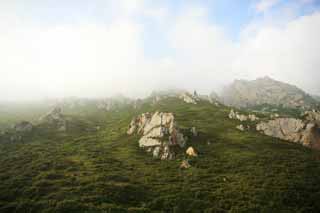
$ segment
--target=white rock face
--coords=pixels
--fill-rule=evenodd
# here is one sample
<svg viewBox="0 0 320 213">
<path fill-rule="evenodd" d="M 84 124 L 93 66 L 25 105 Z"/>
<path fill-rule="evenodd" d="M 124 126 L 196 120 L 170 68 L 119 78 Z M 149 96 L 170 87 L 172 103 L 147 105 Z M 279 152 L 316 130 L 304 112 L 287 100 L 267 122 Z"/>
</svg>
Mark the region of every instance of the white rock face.
<svg viewBox="0 0 320 213">
<path fill-rule="evenodd" d="M 155 158 L 159 158 L 163 160 L 168 159 L 173 159 L 175 154 L 172 149 L 175 146 L 184 147 L 186 141 L 182 133 L 178 130 L 173 114 L 171 113 L 156 112 L 153 114 L 145 113 L 132 120 L 130 124 L 129 129 L 126 133 L 130 135 L 136 133 L 141 134 L 142 136 L 139 141 L 139 146 L 147 150 L 152 153 Z"/>
<path fill-rule="evenodd" d="M 277 118 L 277 119 L 259 123 L 256 127 L 257 131 L 264 133 L 266 135 L 278 138 L 292 142 L 301 144 L 311 148 L 320 149 L 320 130 L 319 126 L 315 123 L 298 119 L 292 118 Z"/>
</svg>

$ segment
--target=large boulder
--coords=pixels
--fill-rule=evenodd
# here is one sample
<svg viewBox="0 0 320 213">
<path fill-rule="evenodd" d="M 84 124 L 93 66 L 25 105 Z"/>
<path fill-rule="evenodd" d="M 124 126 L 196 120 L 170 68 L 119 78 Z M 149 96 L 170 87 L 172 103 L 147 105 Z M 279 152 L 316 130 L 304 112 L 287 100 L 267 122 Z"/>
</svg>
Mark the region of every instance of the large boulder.
<svg viewBox="0 0 320 213">
<path fill-rule="evenodd" d="M 183 160 L 180 165 L 180 169 L 189 169 L 191 166 L 188 160 Z"/>
<path fill-rule="evenodd" d="M 142 136 L 139 141 L 139 146 L 144 149 L 148 152 L 152 153 L 155 158 L 159 158 L 163 160 L 169 159 L 173 159 L 175 155 L 174 147 L 184 147 L 186 142 L 186 141 L 183 135 L 177 127 L 173 113 L 155 112 L 154 114 L 149 113 L 145 113 L 133 119 L 130 124 L 129 129 L 126 133 L 130 135 L 136 133 Z"/>
<path fill-rule="evenodd" d="M 186 92 L 184 93 L 183 93 L 179 96 L 180 100 L 181 98 L 184 102 L 192 104 L 197 104 L 197 102 L 199 99 L 196 93 L 194 94 L 196 95 L 192 95 Z"/>
<path fill-rule="evenodd" d="M 194 148 L 192 147 L 190 147 L 186 150 L 186 154 L 191 157 L 197 157 L 198 155 Z"/>
<path fill-rule="evenodd" d="M 264 133 L 266 135 L 296 143 L 298 143 L 311 148 L 320 149 L 320 128 L 316 123 L 293 118 L 276 118 L 278 119 L 271 120 L 267 122 L 263 122 L 259 123 L 256 127 L 257 131 Z"/>
</svg>

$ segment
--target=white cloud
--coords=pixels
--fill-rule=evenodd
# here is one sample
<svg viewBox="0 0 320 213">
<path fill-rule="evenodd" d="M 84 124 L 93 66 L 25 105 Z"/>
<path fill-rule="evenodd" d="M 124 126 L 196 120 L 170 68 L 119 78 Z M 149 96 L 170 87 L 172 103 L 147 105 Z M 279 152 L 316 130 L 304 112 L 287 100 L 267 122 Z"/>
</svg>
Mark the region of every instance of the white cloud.
<svg viewBox="0 0 320 213">
<path fill-rule="evenodd" d="M 190 16 L 188 12 L 176 19 L 173 30 L 169 35 L 171 42 L 176 54 L 174 60 L 177 70 L 183 70 L 185 81 L 191 82 L 194 87 L 204 91 L 210 88 L 214 88 L 230 82 L 235 78 L 239 78 L 252 79 L 263 76 L 268 75 L 277 79 L 294 84 L 312 93 L 316 93 L 320 94 L 320 87 L 315 77 L 320 66 L 319 56 L 320 46 L 318 39 L 320 36 L 320 29 L 314 26 L 320 26 L 320 13 L 314 13 L 314 14 L 284 21 L 280 24 L 272 21 L 263 23 L 255 29 L 255 33 L 245 35 L 237 42 L 233 42 L 224 34 L 222 29 L 207 22 L 205 13 L 201 16 Z"/>
<path fill-rule="evenodd" d="M 146 95 L 153 89 L 168 87 L 184 88 L 191 90 L 196 89 L 202 92 L 209 92 L 213 89 L 217 89 L 236 78 L 253 78 L 266 75 L 295 84 L 312 93 L 320 93 L 317 76 L 320 65 L 319 55 L 320 47 L 318 40 L 320 33 L 320 13 L 314 13 L 308 16 L 284 18 L 280 21 L 275 19 L 260 22 L 254 19 L 242 32 L 243 36 L 236 42 L 229 38 L 224 32 L 223 27 L 208 22 L 208 11 L 202 7 L 187 6 L 176 15 L 170 14 L 166 8 L 161 9 L 147 7 L 141 0 L 132 5 L 115 5 L 120 12 L 107 24 L 87 22 L 50 26 L 45 27 L 24 22 L 24 20 L 10 13 L 4 15 L 0 20 L 0 97 L 13 99 L 22 98 L 39 98 L 47 96 L 107 96 L 119 92 L 134 96 Z M 161 35 L 167 43 L 168 47 L 165 56 L 152 58 L 146 56 L 143 37 L 147 29 L 143 24 L 132 18 L 138 14 L 154 20 L 160 29 Z M 155 36 L 154 43 L 158 42 Z"/>
<path fill-rule="evenodd" d="M 61 26 L 49 28 L 45 30 L 36 27 L 32 28 L 22 28 L 0 36 L 0 56 L 1 60 L 0 67 L 2 79 L 7 79 L 1 85 L 2 88 L 0 92 L 2 96 L 7 96 L 7 92 L 4 88 L 10 88 L 10 93 L 15 96 L 25 92 L 24 88 L 28 88 L 31 92 L 27 95 L 56 95 L 60 96 L 76 94 L 84 96 L 105 95 L 110 94 L 110 91 L 116 90 L 125 92 L 128 90 L 127 86 L 131 76 L 135 71 L 137 61 L 142 59 L 142 55 L 140 42 L 140 31 L 139 26 L 131 22 L 116 22 L 109 26 L 87 24 L 76 26 Z"/>
<path fill-rule="evenodd" d="M 255 6 L 256 11 L 259 12 L 265 12 L 267 11 L 278 3 L 281 0 L 260 0 Z"/>
</svg>

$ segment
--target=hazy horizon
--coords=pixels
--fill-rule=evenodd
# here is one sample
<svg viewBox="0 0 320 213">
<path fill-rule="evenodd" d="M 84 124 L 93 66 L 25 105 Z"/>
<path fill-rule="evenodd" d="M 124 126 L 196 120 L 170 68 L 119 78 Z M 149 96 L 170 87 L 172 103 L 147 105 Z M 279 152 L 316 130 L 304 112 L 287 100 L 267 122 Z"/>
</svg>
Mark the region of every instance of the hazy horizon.
<svg viewBox="0 0 320 213">
<path fill-rule="evenodd" d="M 320 27 L 320 2 L 315 0 L 283 0 L 201 1 L 159 1 L 137 0 L 53 1 L 32 0 L 27 2 L 19 0 L 4 0 L 0 4 L 0 101 L 37 100 L 48 98 L 79 97 L 84 98 L 101 98 L 119 94 L 131 97 L 145 97 L 153 91 L 171 88 L 179 88 L 206 94 L 212 91 L 218 91 L 236 79 L 253 80 L 260 77 L 269 76 L 274 79 L 295 85 L 311 95 L 320 95 L 319 77 Z"/>
</svg>

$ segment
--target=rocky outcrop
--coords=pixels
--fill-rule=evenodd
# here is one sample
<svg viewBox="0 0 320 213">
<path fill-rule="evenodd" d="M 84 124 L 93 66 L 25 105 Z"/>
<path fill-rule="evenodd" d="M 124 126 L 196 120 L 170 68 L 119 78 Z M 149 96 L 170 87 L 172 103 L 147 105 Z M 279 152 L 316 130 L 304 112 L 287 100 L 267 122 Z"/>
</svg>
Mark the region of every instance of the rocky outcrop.
<svg viewBox="0 0 320 213">
<path fill-rule="evenodd" d="M 26 121 L 23 121 L 14 125 L 13 130 L 16 132 L 23 133 L 27 133 L 32 131 L 33 130 L 33 126 L 30 122 Z"/>
<path fill-rule="evenodd" d="M 306 120 L 311 121 L 317 123 L 320 127 L 320 111 L 313 110 L 311 111 L 306 111 L 303 116 L 304 116 Z"/>
<path fill-rule="evenodd" d="M 152 153 L 153 157 L 163 159 L 161 160 L 172 159 L 175 157 L 175 147 L 184 147 L 186 142 L 184 137 L 177 127 L 173 113 L 155 112 L 154 114 L 149 113 L 145 113 L 133 119 L 130 124 L 128 132 L 126 133 L 130 135 L 136 133 L 142 136 L 139 141 L 139 146 L 144 149 L 148 152 Z"/>
<path fill-rule="evenodd" d="M 199 99 L 197 95 L 192 95 L 186 92 L 184 94 L 183 92 L 180 96 L 179 94 L 179 98 L 183 100 L 184 102 L 192 104 L 197 104 L 197 102 Z"/>
<path fill-rule="evenodd" d="M 231 119 L 233 119 L 241 121 L 256 121 L 260 119 L 255 115 L 253 114 L 245 115 L 238 113 L 240 112 L 235 111 L 232 109 L 229 114 L 228 117 Z"/>
<path fill-rule="evenodd" d="M 271 120 L 267 122 L 263 122 L 259 123 L 256 127 L 257 131 L 264 133 L 266 135 L 274 137 L 292 142 L 301 144 L 307 147 L 318 149 L 320 149 L 320 128 L 316 123 L 308 121 L 304 121 L 300 119 L 290 118 L 276 118 L 278 119 Z"/>
<path fill-rule="evenodd" d="M 194 148 L 193 147 L 189 147 L 186 151 L 186 154 L 189 156 L 193 157 L 197 157 L 198 155 Z"/>
<path fill-rule="evenodd" d="M 267 104 L 286 107 L 297 108 L 295 107 L 304 108 L 309 108 L 315 105 L 316 101 L 309 95 L 300 89 L 295 86 L 278 81 L 272 79 L 268 77 L 264 77 L 251 81 L 241 80 L 237 80 L 223 91 L 222 94 L 222 99 L 225 104 L 236 107 L 251 107 L 258 106 L 263 104 Z"/>
<path fill-rule="evenodd" d="M 40 123 L 44 123 L 49 125 L 59 131 L 66 131 L 67 129 L 67 121 L 65 117 L 62 113 L 62 111 L 60 107 L 55 107 L 55 108 L 44 116 L 39 119 Z"/>
</svg>

